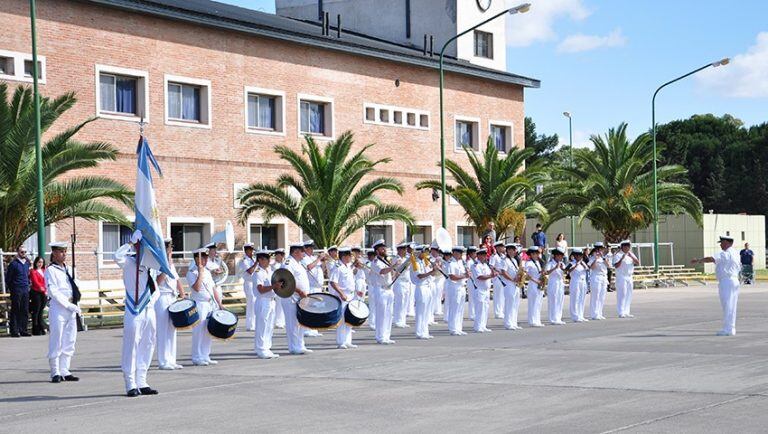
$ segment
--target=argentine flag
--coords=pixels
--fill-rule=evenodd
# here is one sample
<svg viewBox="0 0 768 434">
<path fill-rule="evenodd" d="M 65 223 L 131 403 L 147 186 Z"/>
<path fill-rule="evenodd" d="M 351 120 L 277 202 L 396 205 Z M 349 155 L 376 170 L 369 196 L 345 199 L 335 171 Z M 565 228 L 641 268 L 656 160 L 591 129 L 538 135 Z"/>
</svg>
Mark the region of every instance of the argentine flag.
<svg viewBox="0 0 768 434">
<path fill-rule="evenodd" d="M 150 167 L 150 163 L 161 177 L 162 173 L 145 137 L 142 136 L 139 141 L 137 152 L 138 165 L 135 192 L 135 225 L 142 233 L 139 263 L 149 268 L 160 271 L 170 276 L 174 276 L 168 263 L 162 234 Z"/>
</svg>

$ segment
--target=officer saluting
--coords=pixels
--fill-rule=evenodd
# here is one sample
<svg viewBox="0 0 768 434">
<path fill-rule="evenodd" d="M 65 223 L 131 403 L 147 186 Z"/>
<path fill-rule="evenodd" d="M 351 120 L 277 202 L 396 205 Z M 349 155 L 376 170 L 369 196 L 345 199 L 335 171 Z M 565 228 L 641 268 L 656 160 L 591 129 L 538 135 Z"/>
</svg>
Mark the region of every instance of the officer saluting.
<svg viewBox="0 0 768 434">
<path fill-rule="evenodd" d="M 72 375 L 69 369 L 71 359 L 74 354 L 77 330 L 77 316 L 82 312 L 77 305 L 80 298 L 80 292 L 69 269 L 65 264 L 67 243 L 52 243 L 48 245 L 52 250 L 50 266 L 46 268 L 45 275 L 46 289 L 50 299 L 49 314 L 50 331 L 48 356 L 51 373 L 51 383 L 57 383 L 64 381 L 77 381 L 80 379 Z"/>
<path fill-rule="evenodd" d="M 692 264 L 709 263 L 714 263 L 716 267 L 716 276 L 718 280 L 719 295 L 723 313 L 723 328 L 716 334 L 719 336 L 732 336 L 736 335 L 735 328 L 738 294 L 740 285 L 739 278 L 741 267 L 739 254 L 733 247 L 734 239 L 729 236 L 720 236 L 719 240 L 721 251 L 711 256 L 692 260 Z"/>
</svg>

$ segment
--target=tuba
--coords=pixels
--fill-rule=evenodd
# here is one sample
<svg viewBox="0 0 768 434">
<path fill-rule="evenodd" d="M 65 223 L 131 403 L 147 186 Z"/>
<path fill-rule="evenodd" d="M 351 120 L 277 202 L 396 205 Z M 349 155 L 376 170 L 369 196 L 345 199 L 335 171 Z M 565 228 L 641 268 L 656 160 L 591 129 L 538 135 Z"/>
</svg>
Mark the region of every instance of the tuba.
<svg viewBox="0 0 768 434">
<path fill-rule="evenodd" d="M 231 252 L 234 248 L 235 237 L 232 222 L 227 220 L 224 230 L 216 233 L 212 235 L 210 242 L 218 244 L 225 244 L 225 250 Z M 214 261 L 219 266 L 222 271 L 222 273 L 213 277 L 216 285 L 221 286 L 227 279 L 229 275 L 229 268 L 225 261 L 218 255 L 213 258 L 209 258 L 209 260 Z"/>
</svg>

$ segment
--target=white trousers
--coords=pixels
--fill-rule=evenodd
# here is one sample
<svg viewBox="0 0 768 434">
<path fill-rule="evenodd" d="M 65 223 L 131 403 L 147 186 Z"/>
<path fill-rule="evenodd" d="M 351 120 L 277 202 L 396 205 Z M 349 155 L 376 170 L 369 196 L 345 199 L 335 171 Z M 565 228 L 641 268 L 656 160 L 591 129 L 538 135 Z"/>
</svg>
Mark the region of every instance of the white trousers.
<svg viewBox="0 0 768 434">
<path fill-rule="evenodd" d="M 203 302 L 197 301 L 197 309 L 200 320 L 196 326 L 192 329 L 192 346 L 191 357 L 193 363 L 200 363 L 210 360 L 210 355 L 212 342 L 212 338 L 207 329 L 208 317 L 212 310 L 211 302 Z"/>
<path fill-rule="evenodd" d="M 504 294 L 504 286 L 499 278 L 495 278 L 492 280 L 493 284 L 493 301 L 494 317 L 499 318 L 503 317 L 505 303 Z"/>
<path fill-rule="evenodd" d="M 475 295 L 476 289 L 474 285 L 470 282 L 467 286 L 468 296 L 468 316 L 470 320 L 475 320 Z"/>
<path fill-rule="evenodd" d="M 458 287 L 446 287 L 446 309 L 448 316 L 448 328 L 450 332 L 458 333 L 463 332 L 463 319 L 466 294 L 466 289 L 463 285 Z"/>
<path fill-rule="evenodd" d="M 504 289 L 505 294 L 504 295 L 505 302 L 504 311 L 504 324 L 505 328 L 518 327 L 518 318 L 520 298 L 520 291 L 518 286 L 508 282 L 507 285 Z"/>
<path fill-rule="evenodd" d="M 297 319 L 297 314 L 296 303 L 291 296 L 291 298 L 283 298 L 280 300 L 285 314 L 285 324 L 288 347 L 289 352 L 294 353 L 300 352 L 305 350 L 303 331 Z"/>
<path fill-rule="evenodd" d="M 737 307 L 739 288 L 739 284 L 738 280 L 732 280 L 728 280 L 720 281 L 718 284 L 719 296 L 723 313 L 723 326 L 722 331 L 731 334 L 735 334 L 735 327 L 737 311 Z"/>
<path fill-rule="evenodd" d="M 590 314 L 592 319 L 603 318 L 603 308 L 605 300 L 608 282 L 605 276 L 592 275 L 594 276 L 590 280 Z"/>
<path fill-rule="evenodd" d="M 121 366 L 124 378 L 126 391 L 138 388 L 148 387 L 147 374 L 153 355 L 156 333 L 156 317 L 153 304 L 150 302 L 143 311 L 136 315 L 126 312 L 124 318 L 124 325 L 122 347 L 122 357 Z"/>
<path fill-rule="evenodd" d="M 51 371 L 51 377 L 59 375 L 64 376 L 70 375 L 70 365 L 71 359 L 75 351 L 75 346 L 77 334 L 77 322 L 75 313 L 56 306 L 52 306 L 49 312 L 49 326 L 50 328 L 48 358 Z M 50 305 L 54 305 L 53 301 Z"/>
<path fill-rule="evenodd" d="M 477 289 L 475 292 L 475 310 L 474 331 L 478 332 L 487 329 L 488 312 L 490 299 L 490 292 L 486 289 Z"/>
<path fill-rule="evenodd" d="M 393 323 L 399 326 L 406 326 L 406 317 L 409 306 L 408 305 L 411 290 L 409 282 L 399 280 L 393 285 L 394 295 L 394 304 Z"/>
<path fill-rule="evenodd" d="M 572 279 L 569 284 L 569 303 L 570 317 L 572 321 L 580 321 L 584 320 L 584 312 L 586 295 L 587 285 L 585 277 L 580 279 Z"/>
<path fill-rule="evenodd" d="M 436 278 L 434 281 L 434 286 L 433 309 L 433 320 L 435 315 L 443 315 L 444 312 L 443 307 L 443 302 L 445 286 L 445 278 Z"/>
<path fill-rule="evenodd" d="M 411 283 L 409 283 L 409 294 L 407 304 L 407 316 L 414 317 L 415 315 L 415 294 L 416 288 L 414 287 L 416 286 Z"/>
<path fill-rule="evenodd" d="M 414 286 L 415 312 L 415 333 L 417 337 L 425 337 L 429 336 L 428 323 L 429 325 L 429 308 L 432 306 L 430 300 L 432 296 L 432 292 L 431 285 L 427 282 Z"/>
<path fill-rule="evenodd" d="M 373 287 L 368 286 L 367 290 L 368 296 L 369 314 L 368 323 L 370 328 L 375 329 L 377 323 L 376 319 L 377 315 L 377 294 Z"/>
<path fill-rule="evenodd" d="M 279 300 L 278 299 L 275 308 L 275 316 L 274 327 L 283 328 L 285 327 L 285 316 L 281 301 Z"/>
<path fill-rule="evenodd" d="M 273 334 L 275 319 L 275 308 L 276 302 L 273 297 L 256 297 L 253 308 L 255 319 L 254 349 L 258 356 L 264 356 L 271 352 Z"/>
<path fill-rule="evenodd" d="M 253 287 L 252 283 L 246 274 L 246 278 L 243 284 L 243 289 L 245 294 L 246 300 L 246 318 L 245 322 L 246 330 L 255 330 L 255 304 Z"/>
<path fill-rule="evenodd" d="M 453 300 L 455 296 L 456 292 L 456 288 L 446 283 L 444 286 L 444 290 L 443 292 L 445 300 L 444 303 L 444 320 L 448 326 L 449 331 L 453 331 L 451 328 L 452 320 L 452 316 Z"/>
<path fill-rule="evenodd" d="M 529 326 L 541 325 L 541 310 L 543 303 L 543 293 L 535 283 L 528 283 L 527 288 L 528 308 L 527 317 Z"/>
<path fill-rule="evenodd" d="M 169 366 L 173 367 L 176 363 L 177 347 L 177 334 L 176 329 L 173 325 L 168 310 L 169 306 L 176 301 L 176 297 L 171 293 L 161 293 L 155 303 L 156 325 L 157 337 L 156 341 L 157 347 L 157 357 L 159 366 Z"/>
<path fill-rule="evenodd" d="M 558 323 L 562 322 L 562 316 L 564 304 L 564 281 L 560 279 L 551 278 L 548 283 L 547 289 L 548 318 L 550 323 Z"/>
<path fill-rule="evenodd" d="M 345 320 L 342 314 L 342 318 L 336 330 L 336 345 L 348 345 L 352 344 L 352 328 L 345 321 Z M 348 302 L 342 301 L 342 307 L 341 305 L 342 312 L 345 312 Z"/>
<path fill-rule="evenodd" d="M 632 297 L 633 288 L 632 275 L 619 275 L 617 274 L 615 283 L 616 285 L 617 307 L 617 312 L 619 316 L 625 316 L 630 314 L 630 308 Z"/>
<path fill-rule="evenodd" d="M 393 317 L 394 295 L 392 289 L 376 288 L 372 291 L 377 293 L 376 297 L 377 301 L 376 308 L 376 331 L 375 335 L 378 342 L 390 340 Z"/>
</svg>

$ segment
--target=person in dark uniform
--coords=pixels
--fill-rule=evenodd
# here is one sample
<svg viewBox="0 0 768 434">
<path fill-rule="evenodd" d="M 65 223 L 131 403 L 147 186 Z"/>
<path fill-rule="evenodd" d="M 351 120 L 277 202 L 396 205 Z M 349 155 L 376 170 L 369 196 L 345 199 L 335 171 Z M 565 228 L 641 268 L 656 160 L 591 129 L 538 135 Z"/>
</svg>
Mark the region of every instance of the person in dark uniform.
<svg viewBox="0 0 768 434">
<path fill-rule="evenodd" d="M 27 257 L 27 252 L 25 246 L 20 246 L 17 250 L 17 255 L 9 262 L 6 274 L 6 288 L 8 288 L 11 296 L 11 305 L 9 323 L 11 337 L 30 336 L 27 330 L 28 325 L 29 301 L 30 282 L 29 275 L 31 266 Z"/>
</svg>

